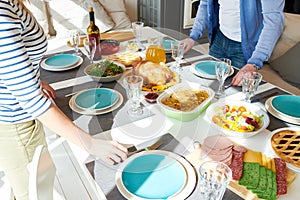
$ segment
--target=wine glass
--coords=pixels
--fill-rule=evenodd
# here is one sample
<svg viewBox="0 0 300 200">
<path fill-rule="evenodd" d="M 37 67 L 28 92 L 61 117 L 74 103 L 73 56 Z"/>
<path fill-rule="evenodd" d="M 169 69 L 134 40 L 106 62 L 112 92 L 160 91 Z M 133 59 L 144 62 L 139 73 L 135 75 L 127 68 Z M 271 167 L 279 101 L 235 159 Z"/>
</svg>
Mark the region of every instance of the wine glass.
<svg viewBox="0 0 300 200">
<path fill-rule="evenodd" d="M 262 75 L 260 73 L 256 72 L 247 71 L 243 73 L 242 78 L 242 90 L 245 95 L 245 101 L 250 103 L 251 102 L 250 98 L 254 95 L 257 90 L 260 83 L 262 79 Z"/>
<path fill-rule="evenodd" d="M 130 107 L 128 111 L 126 112 L 131 116 L 137 116 L 142 114 L 143 112 L 143 111 L 140 105 L 140 98 L 142 89 L 143 81 L 143 77 L 134 75 L 129 75 L 131 76 L 126 76 L 123 81 L 126 91 L 129 102 Z"/>
<path fill-rule="evenodd" d="M 137 40 L 137 42 L 140 50 L 141 49 L 142 51 L 146 49 L 144 45 L 141 43 L 142 31 L 144 24 L 142 21 L 135 21 L 137 22 L 133 22 L 132 25 L 133 32 Z"/>
<path fill-rule="evenodd" d="M 216 98 L 219 99 L 225 97 L 226 95 L 224 91 L 224 84 L 225 80 L 228 76 L 230 72 L 231 66 L 231 60 L 226 58 L 223 58 L 219 60 L 221 61 L 217 61 L 215 65 L 216 76 L 219 83 L 219 86 L 217 91 L 215 95 Z"/>
<path fill-rule="evenodd" d="M 70 42 L 73 47 L 74 47 L 75 53 L 73 53 L 73 55 L 80 56 L 82 55 L 79 51 L 78 47 L 80 42 L 80 31 L 78 30 L 72 30 L 70 34 Z"/>
<path fill-rule="evenodd" d="M 93 61 L 97 45 L 96 43 L 96 39 L 94 38 L 88 38 L 90 39 L 85 39 L 84 42 L 85 47 L 89 54 L 89 58 L 91 65 L 93 62 Z"/>
<path fill-rule="evenodd" d="M 180 66 L 180 62 L 183 57 L 185 46 L 185 44 L 183 43 L 178 42 L 180 41 L 172 41 L 171 46 L 172 53 L 172 57 L 175 61 L 175 70 L 178 71 L 182 71 L 182 68 Z"/>
</svg>

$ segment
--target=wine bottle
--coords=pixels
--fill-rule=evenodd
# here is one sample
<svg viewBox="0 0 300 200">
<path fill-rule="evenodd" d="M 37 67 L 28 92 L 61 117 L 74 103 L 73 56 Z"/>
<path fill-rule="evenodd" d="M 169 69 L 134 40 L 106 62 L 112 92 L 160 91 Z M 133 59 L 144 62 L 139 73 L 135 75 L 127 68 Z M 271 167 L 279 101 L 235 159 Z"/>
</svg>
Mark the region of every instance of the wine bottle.
<svg viewBox="0 0 300 200">
<path fill-rule="evenodd" d="M 87 32 L 89 40 L 93 39 L 94 37 L 96 40 L 96 50 L 94 56 L 94 60 L 96 60 L 96 61 L 101 59 L 101 55 L 100 40 L 100 31 L 98 27 L 96 26 L 95 21 L 93 7 L 90 7 L 89 12 L 90 24 L 87 29 Z"/>
</svg>

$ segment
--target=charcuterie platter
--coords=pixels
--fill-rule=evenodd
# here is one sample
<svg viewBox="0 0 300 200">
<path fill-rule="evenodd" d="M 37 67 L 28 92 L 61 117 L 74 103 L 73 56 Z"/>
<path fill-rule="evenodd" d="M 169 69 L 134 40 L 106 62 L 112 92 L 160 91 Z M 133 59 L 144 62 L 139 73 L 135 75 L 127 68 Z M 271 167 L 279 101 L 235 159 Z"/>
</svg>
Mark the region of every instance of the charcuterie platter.
<svg viewBox="0 0 300 200">
<path fill-rule="evenodd" d="M 203 142 L 201 146 L 186 157 L 197 169 L 204 160 L 214 160 L 226 163 L 232 169 L 232 181 L 229 183 L 228 188 L 235 193 L 245 199 L 257 200 L 258 199 L 277 199 L 279 196 L 287 194 L 289 191 L 288 186 L 292 183 L 297 174 L 287 168 L 286 167 L 286 162 L 279 158 L 272 158 L 268 157 L 261 152 L 254 151 L 252 150 L 236 144 L 226 137 L 221 135 L 214 135 L 212 136 L 208 136 Z"/>
</svg>

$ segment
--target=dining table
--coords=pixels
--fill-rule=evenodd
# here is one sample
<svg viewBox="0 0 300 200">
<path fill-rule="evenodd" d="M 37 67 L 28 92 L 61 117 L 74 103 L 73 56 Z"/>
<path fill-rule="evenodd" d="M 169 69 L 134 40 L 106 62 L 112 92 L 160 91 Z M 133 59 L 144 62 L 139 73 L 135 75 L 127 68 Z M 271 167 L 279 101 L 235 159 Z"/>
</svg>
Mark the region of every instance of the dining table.
<svg viewBox="0 0 300 200">
<path fill-rule="evenodd" d="M 195 143 L 202 144 L 204 140 L 207 136 L 219 133 L 210 122 L 205 117 L 205 110 L 194 120 L 185 122 L 168 117 L 162 112 L 160 106 L 155 103 L 149 103 L 142 98 L 141 103 L 144 113 L 140 116 L 131 117 L 127 113 L 128 105 L 126 92 L 121 81 L 121 80 L 100 84 L 89 77 L 84 72 L 84 68 L 90 64 L 86 50 L 83 48 L 79 48 L 82 52 L 82 63 L 76 68 L 64 71 L 49 71 L 41 68 L 40 72 L 42 80 L 48 82 L 56 90 L 57 96 L 53 101 L 75 124 L 96 138 L 111 139 L 115 140 L 129 147 L 134 147 L 138 150 L 148 146 L 159 139 L 164 143 L 157 149 L 175 153 L 188 160 L 195 171 L 195 176 L 198 176 L 199 162 L 191 155 L 195 150 Z M 67 152 L 65 156 L 72 160 L 72 164 L 76 172 L 76 176 L 80 177 L 87 194 L 90 199 L 125 199 L 116 186 L 115 177 L 120 165 L 118 164 L 111 166 L 100 160 L 90 155 L 86 152 L 73 144 L 66 141 L 65 146 Z M 274 157 L 269 145 L 270 136 L 274 130 L 284 127 L 299 127 L 299 125 L 289 123 L 277 118 L 268 113 L 265 107 L 266 97 L 275 93 L 278 95 L 290 93 L 280 88 L 265 81 L 261 81 L 253 99 L 258 99 L 253 104 L 257 105 L 269 115 L 270 122 L 267 128 L 251 138 L 239 138 L 229 137 L 233 142 L 255 151 L 259 151 L 268 156 Z M 109 112 L 97 115 L 87 115 L 73 111 L 70 107 L 70 99 L 78 92 L 86 89 L 97 88 L 97 87 L 108 88 L 118 91 L 123 97 L 123 101 L 119 107 Z M 193 48 L 185 54 L 182 60 L 182 70 L 180 73 L 180 82 L 194 82 L 210 88 L 216 92 L 218 88 L 218 81 L 215 79 L 209 79 L 198 76 L 192 73 L 190 69 L 192 64 L 201 61 L 214 60 L 214 58 Z M 175 40 L 179 40 L 188 37 L 183 34 L 166 29 L 162 30 L 149 27 L 143 27 L 142 42 L 147 46 L 147 39 L 154 36 L 158 36 L 171 38 Z M 238 100 L 244 100 L 244 95 L 241 87 L 230 85 L 232 79 L 239 69 L 234 69 L 233 75 L 227 78 L 225 82 L 226 88 L 225 90 L 226 96 L 223 101 Z M 278 199 L 295 199 L 299 198 L 300 180 L 299 171 L 296 171 L 296 179 L 289 185 L 287 194 L 279 196 Z M 68 46 L 66 40 L 66 45 L 61 49 L 49 52 L 45 55 L 44 59 L 54 55 L 64 53 L 71 54 L 75 51 Z M 223 199 L 237 200 L 246 198 L 227 188 L 225 193 Z M 186 198 L 190 200 L 198 199 L 198 188 L 196 183 L 192 191 Z M 166 65 L 170 66 L 175 63 L 171 56 L 170 52 L 167 52 Z M 121 41 L 120 51 L 125 51 L 128 41 Z M 144 58 L 144 51 L 138 53 Z M 218 101 L 214 98 L 212 102 Z"/>
</svg>

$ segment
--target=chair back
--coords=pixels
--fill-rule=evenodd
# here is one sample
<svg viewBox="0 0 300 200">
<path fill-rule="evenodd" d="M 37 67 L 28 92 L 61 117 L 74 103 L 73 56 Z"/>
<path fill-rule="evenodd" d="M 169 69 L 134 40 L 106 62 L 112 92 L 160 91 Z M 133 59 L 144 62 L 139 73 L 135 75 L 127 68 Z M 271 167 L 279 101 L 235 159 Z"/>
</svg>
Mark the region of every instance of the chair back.
<svg viewBox="0 0 300 200">
<path fill-rule="evenodd" d="M 56 169 L 50 154 L 48 150 L 45 146 L 41 145 L 40 145 L 36 148 L 32 161 L 28 164 L 29 178 L 29 199 L 32 200 L 53 200 L 54 178 L 55 180 Z"/>
</svg>

